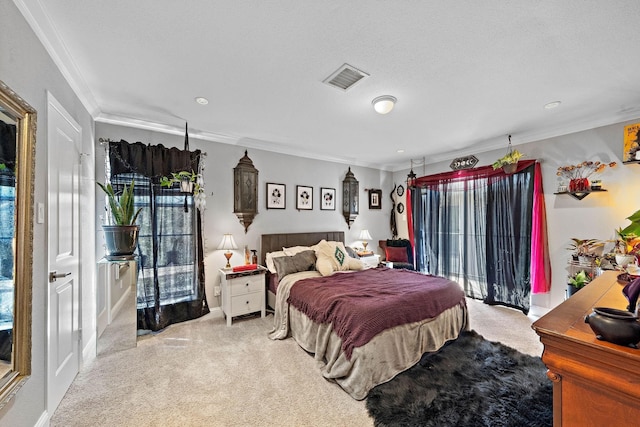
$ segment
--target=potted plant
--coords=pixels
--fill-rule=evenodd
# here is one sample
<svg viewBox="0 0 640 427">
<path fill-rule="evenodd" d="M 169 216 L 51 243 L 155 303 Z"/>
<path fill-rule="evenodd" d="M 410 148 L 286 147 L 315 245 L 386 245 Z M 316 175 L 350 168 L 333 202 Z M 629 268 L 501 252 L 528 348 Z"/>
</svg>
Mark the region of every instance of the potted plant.
<svg viewBox="0 0 640 427">
<path fill-rule="evenodd" d="M 193 193 L 194 201 L 197 209 L 202 210 L 205 206 L 206 203 L 205 198 L 206 197 L 202 175 L 191 171 L 180 171 L 171 174 L 171 177 L 163 176 L 160 180 L 160 186 L 170 188 L 176 183 L 180 184 L 181 191 L 185 193 Z"/>
<path fill-rule="evenodd" d="M 604 246 L 604 242 L 597 239 L 585 239 L 571 238 L 572 242 L 567 249 L 574 251 L 572 255 L 574 260 L 584 264 L 592 265 L 597 258 L 595 251 L 600 247 Z"/>
<path fill-rule="evenodd" d="M 621 227 L 616 230 L 617 237 L 614 248 L 616 264 L 621 268 L 625 268 L 630 264 L 635 264 L 638 250 L 637 246 L 640 240 L 636 235 L 630 232 L 625 232 Z"/>
<path fill-rule="evenodd" d="M 511 174 L 516 172 L 518 161 L 524 156 L 517 149 L 509 150 L 509 151 L 506 155 L 500 158 L 493 163 L 492 166 L 494 170 L 501 168 L 503 168 L 503 171 L 507 174 Z"/>
<path fill-rule="evenodd" d="M 591 279 L 590 275 L 584 270 L 581 270 L 574 275 L 569 277 L 567 287 L 567 292 L 568 296 L 572 295 L 581 289 L 589 283 L 590 283 Z"/>
<path fill-rule="evenodd" d="M 111 223 L 102 226 L 105 237 L 107 249 L 107 258 L 115 258 L 130 259 L 136 247 L 139 227 L 135 223 L 141 209 L 134 210 L 134 181 L 132 180 L 130 184 L 125 186 L 120 194 L 116 194 L 111 184 L 104 185 L 100 183 L 96 183 L 108 195 L 108 202 L 111 214 Z"/>
</svg>

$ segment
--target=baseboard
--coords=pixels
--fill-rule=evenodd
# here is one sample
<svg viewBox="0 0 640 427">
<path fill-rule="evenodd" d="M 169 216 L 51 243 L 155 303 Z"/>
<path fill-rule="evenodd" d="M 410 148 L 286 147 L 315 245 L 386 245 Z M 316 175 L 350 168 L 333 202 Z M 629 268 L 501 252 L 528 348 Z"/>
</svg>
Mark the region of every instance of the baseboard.
<svg viewBox="0 0 640 427">
<path fill-rule="evenodd" d="M 34 426 L 35 427 L 49 427 L 50 423 L 50 418 L 49 413 L 45 410 L 41 415 L 38 420 Z"/>
<path fill-rule="evenodd" d="M 85 366 L 97 357 L 97 333 L 94 331 L 86 345 L 82 351 L 82 355 L 81 368 Z"/>
</svg>

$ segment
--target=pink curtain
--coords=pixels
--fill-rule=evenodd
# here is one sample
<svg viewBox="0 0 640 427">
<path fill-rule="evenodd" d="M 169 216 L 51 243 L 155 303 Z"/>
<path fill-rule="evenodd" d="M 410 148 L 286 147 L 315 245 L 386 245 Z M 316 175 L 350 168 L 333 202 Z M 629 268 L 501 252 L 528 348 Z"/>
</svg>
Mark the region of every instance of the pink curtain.
<svg viewBox="0 0 640 427">
<path fill-rule="evenodd" d="M 543 190 L 541 168 L 540 163 L 535 163 L 534 186 L 534 198 L 532 222 L 531 261 L 531 279 L 532 293 L 545 293 L 550 291 L 551 285 L 551 268 L 549 256 L 546 221 L 546 210 Z"/>
</svg>

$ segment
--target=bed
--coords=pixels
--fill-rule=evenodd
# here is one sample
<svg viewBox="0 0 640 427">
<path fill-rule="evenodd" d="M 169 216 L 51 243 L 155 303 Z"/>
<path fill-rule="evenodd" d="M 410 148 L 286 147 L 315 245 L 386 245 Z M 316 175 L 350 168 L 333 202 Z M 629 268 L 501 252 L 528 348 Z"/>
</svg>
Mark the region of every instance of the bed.
<svg viewBox="0 0 640 427">
<path fill-rule="evenodd" d="M 416 364 L 424 353 L 438 350 L 448 341 L 455 339 L 461 331 L 469 329 L 467 308 L 463 292 L 459 285 L 446 279 L 423 275 L 415 272 L 383 268 L 369 269 L 358 268 L 359 261 L 346 256 L 344 263 L 350 267 L 333 274 L 327 273 L 320 262 L 324 249 L 344 248 L 344 232 L 313 232 L 313 233 L 267 234 L 262 236 L 261 249 L 263 265 L 272 265 L 277 258 L 278 267 L 295 264 L 299 266 L 289 271 L 278 268 L 283 277 L 269 272 L 269 304 L 274 310 L 274 326 L 268 337 L 272 339 L 293 338 L 301 348 L 313 355 L 324 378 L 336 383 L 354 399 L 363 400 L 372 388 L 391 379 L 396 375 Z M 317 253 L 317 270 L 309 268 L 309 247 L 319 243 L 313 250 Z M 284 247 L 293 250 L 285 255 Z M 269 264 L 267 254 L 273 255 Z"/>
</svg>

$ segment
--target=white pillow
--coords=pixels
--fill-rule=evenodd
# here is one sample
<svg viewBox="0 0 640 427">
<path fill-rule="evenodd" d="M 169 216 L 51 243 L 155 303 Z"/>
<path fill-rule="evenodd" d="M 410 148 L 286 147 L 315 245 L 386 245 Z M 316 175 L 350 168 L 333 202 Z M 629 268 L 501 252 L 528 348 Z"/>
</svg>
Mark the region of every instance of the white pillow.
<svg viewBox="0 0 640 427">
<path fill-rule="evenodd" d="M 287 256 L 285 252 L 283 251 L 274 251 L 276 252 L 271 252 L 266 254 L 265 259 L 266 265 L 268 269 L 271 273 L 276 274 L 277 272 L 275 265 L 272 258 Z"/>
<path fill-rule="evenodd" d="M 336 271 L 361 270 L 365 267 L 362 262 L 349 256 L 342 242 L 328 242 L 323 240 L 316 245 L 316 255 L 317 259 L 316 264 L 316 269 L 324 276 L 332 274 Z"/>
<path fill-rule="evenodd" d="M 287 248 L 283 247 L 282 249 L 284 253 L 288 256 L 292 256 L 304 251 L 310 250 L 314 250 L 315 252 L 315 245 L 310 247 L 308 246 L 296 246 Z"/>
</svg>

